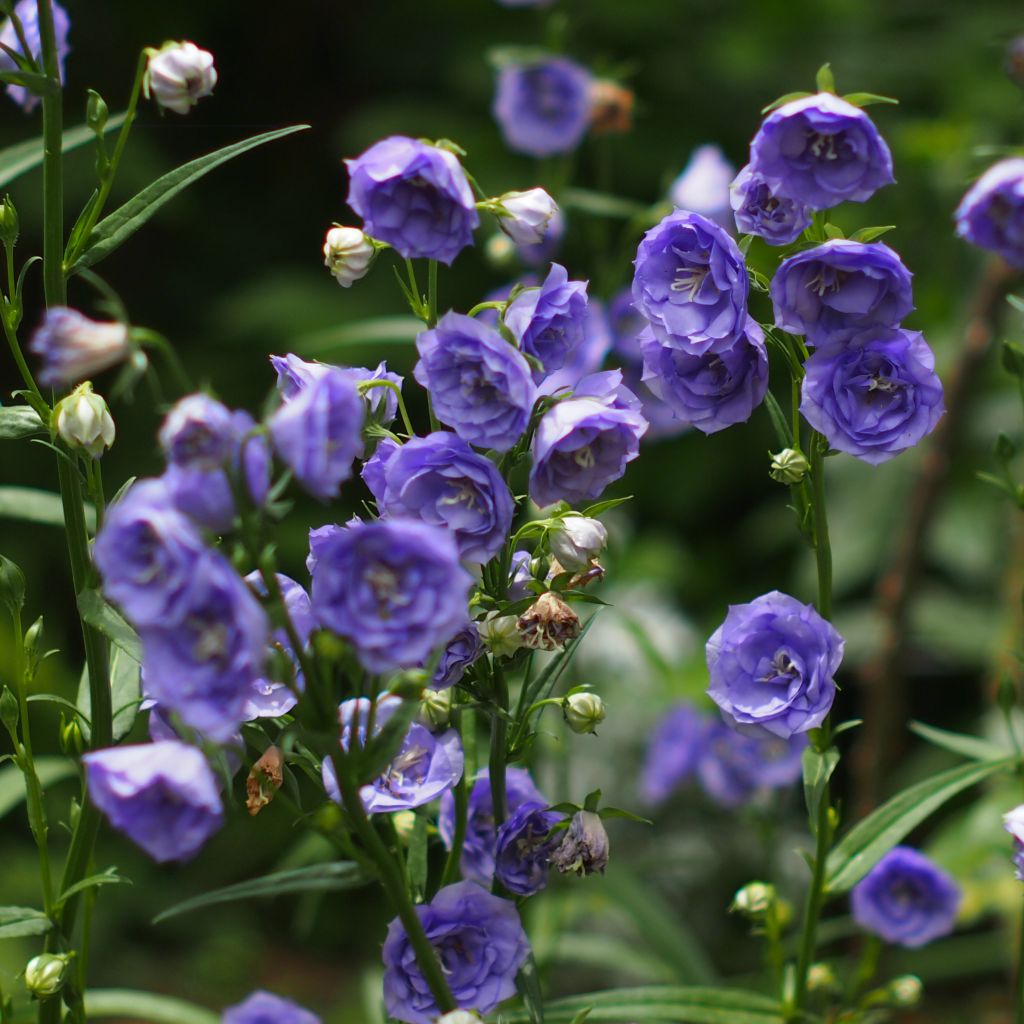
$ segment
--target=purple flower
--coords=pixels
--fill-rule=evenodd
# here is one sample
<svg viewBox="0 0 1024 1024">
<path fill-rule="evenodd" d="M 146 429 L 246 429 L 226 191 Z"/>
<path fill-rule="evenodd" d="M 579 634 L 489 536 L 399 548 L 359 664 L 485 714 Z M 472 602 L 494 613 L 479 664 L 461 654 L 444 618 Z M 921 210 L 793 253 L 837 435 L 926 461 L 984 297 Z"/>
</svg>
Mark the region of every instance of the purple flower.
<svg viewBox="0 0 1024 1024">
<path fill-rule="evenodd" d="M 540 157 L 571 152 L 578 147 L 589 125 L 591 107 L 590 92 L 592 81 L 590 73 L 578 63 L 563 57 L 549 57 L 529 63 L 508 63 L 499 71 L 493 113 L 500 126 L 505 142 L 512 151 Z"/>
<path fill-rule="evenodd" d="M 19 0 L 14 9 L 14 13 L 21 23 L 28 52 L 23 47 L 11 18 L 5 19 L 0 29 L 0 44 L 41 65 L 43 58 L 43 49 L 38 14 L 38 0 Z M 70 21 L 68 14 L 60 4 L 53 0 L 52 13 L 60 80 L 64 81 L 66 74 L 66 62 L 70 48 L 68 40 Z M 31 113 L 42 99 L 22 85 L 11 83 L 5 87 L 9 97 L 27 113 Z M 0 50 L 0 71 L 18 71 L 16 61 L 4 50 Z"/>
<path fill-rule="evenodd" d="M 418 334 L 416 344 L 420 358 L 414 369 L 415 379 L 429 391 L 437 417 L 470 444 L 503 452 L 512 448 L 526 430 L 536 394 L 530 367 L 523 355 L 493 328 L 468 316 L 449 311 L 439 322 L 436 328 Z"/>
<path fill-rule="evenodd" d="M 934 355 L 920 332 L 885 327 L 865 330 L 842 344 L 819 349 L 806 361 L 800 410 L 809 423 L 826 437 L 830 446 L 876 466 L 913 446 L 933 430 L 944 411 L 943 387 L 934 369 Z"/>
<path fill-rule="evenodd" d="M 653 805 L 662 803 L 694 773 L 706 739 L 709 724 L 707 717 L 691 704 L 683 703 L 672 708 L 661 717 L 650 736 L 641 779 L 640 790 L 644 800 Z"/>
<path fill-rule="evenodd" d="M 530 552 L 521 549 L 513 552 L 511 560 L 510 573 L 507 595 L 509 601 L 517 601 L 531 594 L 527 584 L 534 579 L 531 568 L 532 556 Z"/>
<path fill-rule="evenodd" d="M 752 169 L 761 175 L 775 195 L 794 200 L 816 210 L 827 209 L 845 201 L 865 202 L 879 188 L 894 182 L 891 153 L 869 117 L 859 108 L 830 93 L 825 92 L 788 102 L 768 114 L 751 143 L 750 162 Z"/>
<path fill-rule="evenodd" d="M 475 623 L 470 622 L 448 643 L 441 657 L 430 683 L 430 687 L 435 690 L 443 690 L 459 682 L 468 668 L 476 662 L 485 651 Z"/>
<path fill-rule="evenodd" d="M 786 739 L 766 733 L 759 735 L 746 735 L 738 732 L 726 722 L 710 722 L 697 756 L 696 773 L 704 791 L 719 805 L 729 808 L 746 804 L 765 790 L 786 788 L 801 779 L 803 753 L 807 746 L 806 736 L 800 732 Z"/>
<path fill-rule="evenodd" d="M 643 380 L 654 394 L 666 403 L 680 421 L 693 426 L 706 434 L 712 434 L 734 424 L 747 421 L 763 400 L 768 387 L 768 361 L 762 328 L 749 316 L 745 330 L 727 349 L 695 355 L 664 343 L 649 329 L 642 333 L 639 340 L 644 359 Z"/>
<path fill-rule="evenodd" d="M 834 239 L 812 249 L 806 250 L 785 259 L 770 284 L 776 325 L 790 333 L 805 335 L 816 346 L 840 340 L 861 329 L 874 326 L 896 326 L 913 308 L 911 276 L 897 253 L 882 243 L 865 244 L 844 239 Z"/>
<path fill-rule="evenodd" d="M 815 609 L 775 590 L 745 604 L 730 606 L 726 619 L 710 638 L 705 646 L 710 678 L 708 693 L 729 719 L 742 726 L 759 726 L 782 739 L 818 727 L 827 715 L 835 695 L 834 675 L 842 659 L 844 640 Z"/>
<path fill-rule="evenodd" d="M 924 855 L 910 847 L 898 846 L 888 852 L 852 890 L 851 903 L 853 918 L 860 927 L 890 943 L 912 948 L 917 948 L 952 932 L 962 893 L 953 879 Z"/>
<path fill-rule="evenodd" d="M 259 602 L 225 559 L 213 550 L 196 567 L 196 576 L 176 620 L 151 622 L 139 630 L 143 649 L 143 666 L 147 692 L 163 706 L 178 713 L 185 723 L 216 742 L 228 741 L 245 718 L 245 708 L 255 682 L 262 677 L 269 639 L 268 622 Z"/>
<path fill-rule="evenodd" d="M 573 398 L 560 402 L 547 411 L 539 422 L 532 446 L 533 463 L 529 480 L 530 497 L 542 507 L 558 501 L 578 502 L 599 497 L 608 485 L 622 476 L 628 463 L 638 456 L 640 439 L 648 425 L 639 410 L 640 402 L 622 383 L 622 374 L 617 370 L 590 375 L 578 384 Z"/>
<path fill-rule="evenodd" d="M 310 383 L 278 408 L 269 421 L 270 434 L 277 452 L 305 489 L 323 502 L 338 496 L 342 483 L 351 476 L 353 460 L 363 449 L 362 431 L 365 417 L 365 407 L 352 380 L 341 370 L 331 367 L 328 372 Z"/>
<path fill-rule="evenodd" d="M 224 1010 L 220 1024 L 322 1024 L 319 1017 L 293 1002 L 263 990 L 256 990 L 241 1003 Z"/>
<path fill-rule="evenodd" d="M 538 389 L 541 395 L 552 395 L 564 390 L 572 390 L 584 378 L 600 370 L 612 344 L 611 328 L 603 305 L 599 300 L 589 299 L 583 326 L 583 339 L 568 355 L 562 366 L 545 377 Z"/>
<path fill-rule="evenodd" d="M 730 198 L 729 187 L 736 173 L 719 146 L 712 144 L 698 146 L 692 153 L 686 166 L 670 187 L 669 200 L 679 209 L 700 214 L 718 223 L 728 231 L 731 227 Z"/>
<path fill-rule="evenodd" d="M 118 322 L 97 322 L 68 307 L 52 307 L 46 311 L 43 320 L 30 339 L 29 350 L 44 361 L 39 376 L 40 384 L 58 389 L 63 389 L 101 372 L 125 360 L 132 351 L 127 326 Z M 29 0 L 34 6 L 35 0 Z"/>
<path fill-rule="evenodd" d="M 996 252 L 1014 266 L 1024 267 L 1024 158 L 1014 157 L 1000 161 L 987 170 L 965 194 L 955 213 L 957 234 L 975 246 Z"/>
<path fill-rule="evenodd" d="M 748 277 L 744 259 L 734 241 L 722 227 L 705 217 L 695 213 L 675 211 L 647 232 L 639 245 L 634 265 L 633 297 L 636 307 L 650 322 L 656 334 L 668 343 L 697 355 L 728 348 L 745 325 L 747 318 Z"/>
<path fill-rule="evenodd" d="M 118 747 L 89 752 L 82 757 L 90 797 L 117 830 L 126 835 L 156 861 L 187 860 L 195 855 L 211 835 L 220 828 L 223 820 L 222 802 L 215 777 L 202 754 L 194 748 L 172 739 L 162 742 Z"/>
<path fill-rule="evenodd" d="M 741 232 L 759 236 L 771 245 L 779 246 L 789 244 L 797 240 L 812 221 L 811 210 L 796 200 L 776 195 L 763 176 L 747 164 L 739 173 L 731 185 L 730 200 L 737 229 Z"/>
<path fill-rule="evenodd" d="M 553 827 L 560 821 L 562 816 L 556 812 L 548 811 L 546 804 L 532 801 L 521 804 L 500 827 L 497 834 L 495 858 L 495 875 L 499 883 L 508 891 L 520 896 L 529 896 L 543 889 L 547 884 L 551 856 L 564 837 L 564 833 L 550 834 Z"/>
<path fill-rule="evenodd" d="M 473 193 L 460 162 L 451 152 L 418 140 L 402 136 L 392 136 L 375 144 L 358 157 L 345 161 L 350 177 L 348 203 L 364 220 L 366 233 L 378 240 L 388 243 L 403 257 L 433 259 L 450 265 L 463 248 L 472 244 L 472 236 L 479 222 Z"/>
<path fill-rule="evenodd" d="M 460 866 L 463 877 L 483 886 L 490 886 L 494 875 L 497 834 L 495 826 L 492 795 L 489 774 L 485 771 L 478 776 L 469 794 L 466 835 L 460 859 Z M 509 816 L 527 802 L 548 806 L 548 802 L 536 787 L 528 771 L 520 768 L 511 767 L 506 770 L 506 793 Z M 446 793 L 441 800 L 438 831 L 446 848 L 451 849 L 455 833 L 455 807 L 453 795 Z"/>
<path fill-rule="evenodd" d="M 201 574 L 200 566 L 213 555 L 205 546 L 196 528 L 174 505 L 163 480 L 146 479 L 134 483 L 120 500 L 111 506 L 94 543 L 93 556 L 103 578 L 103 590 L 107 597 L 119 604 L 135 627 L 179 621 L 188 605 L 190 594 Z"/>
<path fill-rule="evenodd" d="M 423 438 L 414 438 L 386 457 L 381 474 L 385 485 L 382 494 L 376 495 L 382 514 L 391 517 L 412 517 L 450 530 L 458 545 L 460 557 L 468 562 L 485 563 L 501 550 L 508 536 L 514 510 L 512 495 L 493 462 L 474 451 L 458 435 L 445 431 L 437 431 Z"/>
<path fill-rule="evenodd" d="M 1015 877 L 1020 881 L 1024 881 L 1024 803 L 1003 815 L 1004 828 L 1013 838 L 1013 860 L 1015 868 Z"/>
<path fill-rule="evenodd" d="M 472 882 L 461 882 L 441 889 L 430 903 L 415 908 L 427 937 L 437 954 L 453 997 L 459 1006 L 486 1014 L 516 993 L 515 977 L 531 953 L 514 903 L 492 895 Z M 441 1012 L 422 975 L 401 919 L 396 918 L 389 926 L 383 949 L 385 1006 L 389 1016 L 409 1024 L 433 1024 Z"/>
<path fill-rule="evenodd" d="M 430 524 L 403 519 L 327 528 L 310 534 L 313 613 L 320 623 L 351 642 L 362 665 L 371 672 L 380 673 L 422 665 L 437 648 L 449 641 L 468 619 L 467 600 L 471 577 L 461 565 L 453 534 Z"/>
<path fill-rule="evenodd" d="M 456 784 L 463 775 L 464 759 L 462 746 L 457 730 L 450 729 L 435 735 L 421 723 L 413 722 L 406 733 L 399 750 L 380 776 L 360 789 L 360 797 L 368 814 L 389 813 L 411 809 L 429 803 Z M 339 720 L 342 726 L 341 747 L 346 751 L 351 748 L 353 723 L 361 746 L 367 742 L 367 726 L 373 714 L 373 736 L 378 733 L 401 705 L 401 700 L 383 694 L 377 701 L 375 710 L 371 701 L 365 698 L 350 699 L 339 706 Z M 326 758 L 321 766 L 326 792 L 336 802 L 341 800 L 333 763 Z"/>
<path fill-rule="evenodd" d="M 583 342 L 587 304 L 587 282 L 569 281 L 566 269 L 555 262 L 540 288 L 528 288 L 519 294 L 507 307 L 503 321 L 518 341 L 523 352 L 540 362 L 543 370 L 533 370 L 534 379 L 538 384 L 547 375 L 563 366 L 572 351 Z"/>
</svg>

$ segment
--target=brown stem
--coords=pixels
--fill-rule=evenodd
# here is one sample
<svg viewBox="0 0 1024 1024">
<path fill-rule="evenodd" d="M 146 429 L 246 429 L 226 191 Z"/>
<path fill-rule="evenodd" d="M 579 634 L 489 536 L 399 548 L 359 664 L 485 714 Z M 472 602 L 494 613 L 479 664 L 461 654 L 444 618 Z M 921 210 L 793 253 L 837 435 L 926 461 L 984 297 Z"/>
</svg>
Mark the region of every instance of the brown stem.
<svg viewBox="0 0 1024 1024">
<path fill-rule="evenodd" d="M 907 702 L 905 668 L 908 642 L 907 621 L 913 595 L 920 577 L 929 529 L 941 504 L 955 447 L 962 433 L 976 377 L 998 329 L 1004 306 L 1004 295 L 1017 273 L 999 258 L 992 258 L 987 264 L 971 299 L 963 347 L 945 382 L 946 413 L 925 450 L 919 473 L 906 503 L 906 513 L 887 567 L 876 584 L 875 597 L 882 635 L 872 657 L 863 664 L 858 675 L 864 724 L 851 754 L 855 810 L 858 817 L 878 805 L 900 741 Z"/>
</svg>

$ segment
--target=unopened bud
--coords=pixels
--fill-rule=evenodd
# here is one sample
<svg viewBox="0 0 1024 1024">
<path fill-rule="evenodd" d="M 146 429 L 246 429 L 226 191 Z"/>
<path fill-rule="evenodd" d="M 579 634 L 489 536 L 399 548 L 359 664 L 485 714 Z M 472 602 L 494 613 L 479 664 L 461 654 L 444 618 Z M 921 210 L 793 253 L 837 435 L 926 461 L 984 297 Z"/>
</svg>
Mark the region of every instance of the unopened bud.
<svg viewBox="0 0 1024 1024">
<path fill-rule="evenodd" d="M 143 81 L 143 93 L 148 98 L 152 97 L 161 108 L 168 109 L 180 114 L 186 114 L 201 98 L 211 95 L 218 78 L 213 55 L 190 42 L 170 42 L 165 43 L 159 50 L 149 49 L 147 66 Z"/>
<path fill-rule="evenodd" d="M 86 122 L 88 126 L 94 133 L 99 134 L 103 132 L 108 120 L 109 114 L 108 106 L 98 92 L 89 88 L 86 113 Z"/>
<path fill-rule="evenodd" d="M 730 907 L 730 912 L 739 913 L 752 920 L 762 918 L 770 909 L 776 898 L 776 891 L 773 885 L 756 881 L 747 884 L 736 892 Z"/>
<path fill-rule="evenodd" d="M 519 630 L 517 617 L 510 615 L 503 616 L 497 613 L 493 613 L 477 623 L 477 629 L 481 639 L 486 648 L 496 657 L 510 657 L 525 645 Z"/>
<path fill-rule="evenodd" d="M 116 436 L 116 429 L 105 400 L 93 391 L 91 383 L 86 381 L 57 404 L 54 414 L 58 434 L 70 448 L 83 450 L 96 460 L 113 444 Z"/>
<path fill-rule="evenodd" d="M 11 735 L 15 737 L 19 718 L 19 707 L 17 699 L 12 691 L 6 685 L 0 694 L 0 720 Z"/>
<path fill-rule="evenodd" d="M 887 987 L 893 1005 L 899 1008 L 910 1008 L 917 1005 L 920 1001 L 923 993 L 923 984 L 918 977 L 911 975 L 903 975 L 891 980 Z"/>
<path fill-rule="evenodd" d="M 85 743 L 80 724 L 77 718 L 66 719 L 62 713 L 60 721 L 59 736 L 61 752 L 68 756 L 75 757 L 80 756 L 85 748 Z"/>
<path fill-rule="evenodd" d="M 496 204 L 500 229 L 518 246 L 535 245 L 540 244 L 546 237 L 550 224 L 558 209 L 556 201 L 542 188 L 535 188 L 525 191 L 511 191 L 497 198 Z"/>
<path fill-rule="evenodd" d="M 771 455 L 771 465 L 769 473 L 774 480 L 787 485 L 797 484 L 803 480 L 810 468 L 809 462 L 803 453 L 794 449 L 788 448 Z"/>
<path fill-rule="evenodd" d="M 608 862 L 610 853 L 607 833 L 600 814 L 582 809 L 574 815 L 564 839 L 551 856 L 551 863 L 562 873 L 572 872 L 582 876 L 595 873 L 603 873 Z"/>
<path fill-rule="evenodd" d="M 5 195 L 0 207 L 0 242 L 7 247 L 14 247 L 19 235 L 19 218 L 15 207 L 9 195 Z"/>
<path fill-rule="evenodd" d="M 362 231 L 353 227 L 336 226 L 327 231 L 323 247 L 324 263 L 339 284 L 347 288 L 366 275 L 376 251 L 373 245 Z"/>
<path fill-rule="evenodd" d="M 549 531 L 549 543 L 552 554 L 565 570 L 576 572 L 587 570 L 604 549 L 608 540 L 607 529 L 599 520 L 579 515 L 570 515 L 563 518 L 558 526 Z"/>
<path fill-rule="evenodd" d="M 840 987 L 835 973 L 831 966 L 825 963 L 817 963 L 810 966 L 807 977 L 807 990 L 813 992 L 836 992 Z"/>
<path fill-rule="evenodd" d="M 594 134 L 622 134 L 630 131 L 632 127 L 632 118 L 635 101 L 635 95 L 633 91 L 612 81 L 606 80 L 595 80 L 590 87 L 590 109 L 591 129 Z"/>
<path fill-rule="evenodd" d="M 437 730 L 447 725 L 450 718 L 452 698 L 452 692 L 450 688 L 442 690 L 434 690 L 427 688 L 422 693 L 419 718 L 427 728 Z"/>
<path fill-rule="evenodd" d="M 41 642 L 43 637 L 44 623 L 43 617 L 39 616 L 24 633 L 24 649 L 29 663 L 30 675 L 34 674 L 34 670 L 41 658 Z"/>
<path fill-rule="evenodd" d="M 43 953 L 29 961 L 24 972 L 25 984 L 33 998 L 44 999 L 57 995 L 63 987 L 70 957 L 66 955 Z"/>
<path fill-rule="evenodd" d="M 416 815 L 414 811 L 407 810 L 392 814 L 392 823 L 399 838 L 403 843 L 408 843 L 412 836 L 416 825 Z"/>
<path fill-rule="evenodd" d="M 577 692 L 567 696 L 562 703 L 563 714 L 566 722 L 573 732 L 579 734 L 591 734 L 596 732 L 596 728 L 606 718 L 606 707 L 601 697 L 595 693 L 587 692 Z"/>
<path fill-rule="evenodd" d="M 20 610 L 24 603 L 26 584 L 24 574 L 18 565 L 0 554 L 0 604 L 4 605 L 12 615 Z"/>
<path fill-rule="evenodd" d="M 551 651 L 561 648 L 566 642 L 580 636 L 581 624 L 579 617 L 565 601 L 554 592 L 550 591 L 541 595 L 517 620 L 518 630 L 526 647 Z"/>
<path fill-rule="evenodd" d="M 476 1014 L 470 1011 L 464 1010 L 458 1010 L 447 1013 L 437 1019 L 436 1024 L 480 1024 L 481 1018 Z"/>
<path fill-rule="evenodd" d="M 283 783 L 283 754 L 277 746 L 270 746 L 253 766 L 249 773 L 246 784 L 247 796 L 246 807 L 250 816 L 255 816 L 271 802 Z"/>
</svg>

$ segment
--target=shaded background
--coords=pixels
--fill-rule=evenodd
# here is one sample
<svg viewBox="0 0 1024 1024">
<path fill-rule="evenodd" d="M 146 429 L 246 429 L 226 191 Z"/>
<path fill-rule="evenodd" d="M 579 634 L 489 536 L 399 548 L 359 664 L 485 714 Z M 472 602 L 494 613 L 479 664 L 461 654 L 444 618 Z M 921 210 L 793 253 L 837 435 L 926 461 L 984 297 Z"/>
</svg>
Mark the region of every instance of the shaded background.
<svg viewBox="0 0 1024 1024">
<path fill-rule="evenodd" d="M 116 111 L 124 102 L 139 47 L 185 37 L 214 52 L 220 77 L 215 94 L 183 119 L 143 106 L 115 192 L 122 200 L 177 163 L 257 131 L 300 122 L 312 128 L 221 168 L 180 197 L 100 268 L 136 321 L 168 335 L 193 373 L 230 403 L 259 411 L 273 381 L 266 354 L 288 351 L 346 363 L 388 363 L 407 375 L 413 350 L 407 342 L 361 343 L 359 321 L 405 313 L 386 257 L 353 290 L 340 290 L 321 265 L 319 246 L 331 221 L 350 222 L 341 162 L 386 134 L 454 138 L 468 151 L 467 164 L 488 192 L 557 181 L 568 169 L 509 154 L 489 114 L 494 74 L 486 53 L 496 45 L 537 43 L 550 34 L 596 72 L 623 75 L 638 96 L 633 133 L 586 143 L 571 163 L 572 182 L 654 204 L 697 144 L 716 141 L 739 167 L 763 106 L 782 93 L 812 87 L 817 66 L 831 60 L 841 91 L 865 90 L 900 97 L 900 106 L 871 108 L 893 150 L 898 184 L 837 218 L 845 227 L 897 223 L 888 238 L 915 274 L 916 310 L 907 325 L 926 331 L 945 376 L 962 352 L 966 309 L 984 261 L 952 236 L 951 212 L 966 185 L 1003 148 L 1024 138 L 1024 94 L 1003 72 L 1005 44 L 1024 27 L 1024 10 L 1011 0 L 777 0 L 755 4 L 702 0 L 564 0 L 561 32 L 541 12 L 505 9 L 491 0 L 390 0 L 259 5 L 191 0 L 162 5 L 67 3 L 73 20 L 67 122 L 81 122 L 86 87 L 96 88 Z M 577 672 L 607 697 L 613 718 L 600 740 L 572 741 L 571 790 L 577 797 L 597 780 L 621 803 L 634 804 L 637 763 L 648 728 L 669 700 L 703 691 L 702 643 L 728 605 L 775 587 L 810 599 L 814 569 L 800 545 L 783 490 L 768 479 L 766 451 L 776 445 L 763 409 L 748 424 L 708 438 L 696 433 L 649 445 L 616 492 L 636 497 L 614 520 L 608 598 L 640 620 L 660 657 L 642 651 L 628 622 L 593 631 Z M 374 964 L 385 911 L 368 896 L 278 901 L 149 924 L 153 914 L 187 895 L 317 856 L 274 807 L 254 823 L 239 815 L 192 866 L 156 871 L 126 844 L 106 834 L 96 864 L 118 863 L 138 884 L 103 893 L 97 923 L 94 981 L 174 991 L 214 1006 L 236 1001 L 257 982 L 293 995 L 337 1022 L 370 1020 L 359 1004 L 365 966 Z M 1017 395 L 992 357 L 970 389 L 970 414 L 952 450 L 952 477 L 925 547 L 925 566 L 912 609 L 909 658 L 899 699 L 915 717 L 966 731 L 981 727 L 1000 671 L 1017 672 L 1020 544 L 1015 512 L 975 474 L 992 468 L 992 444 L 1001 430 L 1019 439 L 1021 419 Z M 617 860 L 607 882 L 553 892 L 534 924 L 534 943 L 554 964 L 556 988 L 607 982 L 610 960 L 625 981 L 646 980 L 626 958 L 630 943 L 656 940 L 632 911 L 644 898 L 621 896 L 634 874 L 653 878 L 680 921 L 709 946 L 724 972 L 757 967 L 755 947 L 731 954 L 744 929 L 722 913 L 735 886 L 778 865 L 800 878 L 797 793 L 787 800 L 730 816 L 691 799 L 660 816 L 653 836 L 616 829 Z M 953 987 L 952 1020 L 978 1020 L 982 1006 L 999 1017 L 1009 943 L 995 915 L 1013 895 L 997 813 L 1017 798 L 998 792 L 959 806 L 929 836 L 938 855 L 968 881 L 967 934 L 933 948 L 913 969 Z M 853 670 L 880 642 L 873 584 L 889 562 L 921 455 L 913 451 L 878 469 L 840 458 L 829 463 L 839 627 L 849 641 L 841 711 L 855 715 L 861 704 Z M 23 566 L 31 582 L 26 622 L 46 608 L 49 644 L 62 649 L 38 682 L 42 690 L 72 693 L 80 656 L 61 540 L 55 530 L 0 519 L 0 548 Z M 636 237 L 622 237 L 621 227 L 571 213 L 564 259 L 574 276 L 591 276 L 593 293 L 606 298 L 629 279 Z M 103 462 L 109 492 L 129 476 L 160 471 L 154 435 L 161 412 L 140 388 L 133 404 L 115 407 L 120 440 Z M 27 903 L 36 887 L 34 858 L 18 811 L 0 824 L 0 903 Z M 510 276 L 488 266 L 477 249 L 441 275 L 441 304 L 465 310 Z M 0 483 L 57 489 L 53 461 L 24 442 L 3 450 Z M 349 514 L 299 504 L 282 539 L 283 563 L 299 574 L 308 526 Z M 38 252 L 39 176 L 27 174 L 10 187 L 24 227 L 19 252 Z M 686 976 L 686 934 L 679 932 L 644 958 L 668 980 Z M 940 756 L 914 747 L 889 780 L 890 788 L 944 764 Z M 91 191 L 90 154 L 70 156 L 69 210 Z M 28 138 L 38 127 L 8 103 L 0 114 L 2 142 Z M 19 971 L 30 948 L 0 943 L 0 982 Z M 26 326 L 38 319 L 40 278 L 30 278 Z M 87 309 L 95 298 L 84 284 L 72 283 L 71 303 Z M 568 795 L 566 770 L 548 779 L 553 801 Z M 16 385 L 10 361 L 0 358 L 4 397 Z M 603 952 L 585 940 L 594 930 L 607 939 Z M 579 941 L 554 939 L 561 924 Z"/>
</svg>

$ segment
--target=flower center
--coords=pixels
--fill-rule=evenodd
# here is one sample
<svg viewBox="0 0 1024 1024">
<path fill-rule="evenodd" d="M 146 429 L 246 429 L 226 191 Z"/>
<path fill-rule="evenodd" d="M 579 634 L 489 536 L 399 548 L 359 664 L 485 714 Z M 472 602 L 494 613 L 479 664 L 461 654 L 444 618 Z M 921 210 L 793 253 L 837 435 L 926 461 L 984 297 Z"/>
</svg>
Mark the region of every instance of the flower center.
<svg viewBox="0 0 1024 1024">
<path fill-rule="evenodd" d="M 817 132 L 810 132 L 808 138 L 808 149 L 815 158 L 833 161 L 840 158 L 836 148 L 836 135 Z"/>
<path fill-rule="evenodd" d="M 191 624 L 196 631 L 196 639 L 193 649 L 193 655 L 197 661 L 203 661 L 216 660 L 226 653 L 228 637 L 227 627 L 224 623 L 209 624 L 196 618 Z"/>
<path fill-rule="evenodd" d="M 438 500 L 440 505 L 451 505 L 464 504 L 468 510 L 477 510 L 479 496 L 475 488 L 465 482 L 454 484 L 447 494 Z"/>
<path fill-rule="evenodd" d="M 402 788 L 410 777 L 413 784 L 421 783 L 426 775 L 426 761 L 427 749 L 417 746 L 413 746 L 399 754 L 390 764 L 381 779 L 383 786 L 393 794 L 400 795 Z"/>
<path fill-rule="evenodd" d="M 588 469 L 593 467 L 596 463 L 596 459 L 590 446 L 584 446 L 573 453 L 572 460 L 581 468 Z"/>
<path fill-rule="evenodd" d="M 688 266 L 684 265 L 676 268 L 674 279 L 669 287 L 671 291 L 683 294 L 688 301 L 694 300 L 709 271 L 707 266 Z"/>
<path fill-rule="evenodd" d="M 795 663 L 786 651 L 780 650 L 774 656 L 766 672 L 758 681 L 772 684 L 784 681 L 790 680 L 796 676 L 797 672 Z"/>
<path fill-rule="evenodd" d="M 901 390 L 904 385 L 899 382 L 876 373 L 868 379 L 868 393 L 877 392 L 892 394 Z"/>
<path fill-rule="evenodd" d="M 813 291 L 820 297 L 837 292 L 848 277 L 848 273 L 827 265 L 821 264 L 818 272 L 806 285 L 807 289 Z"/>
</svg>

